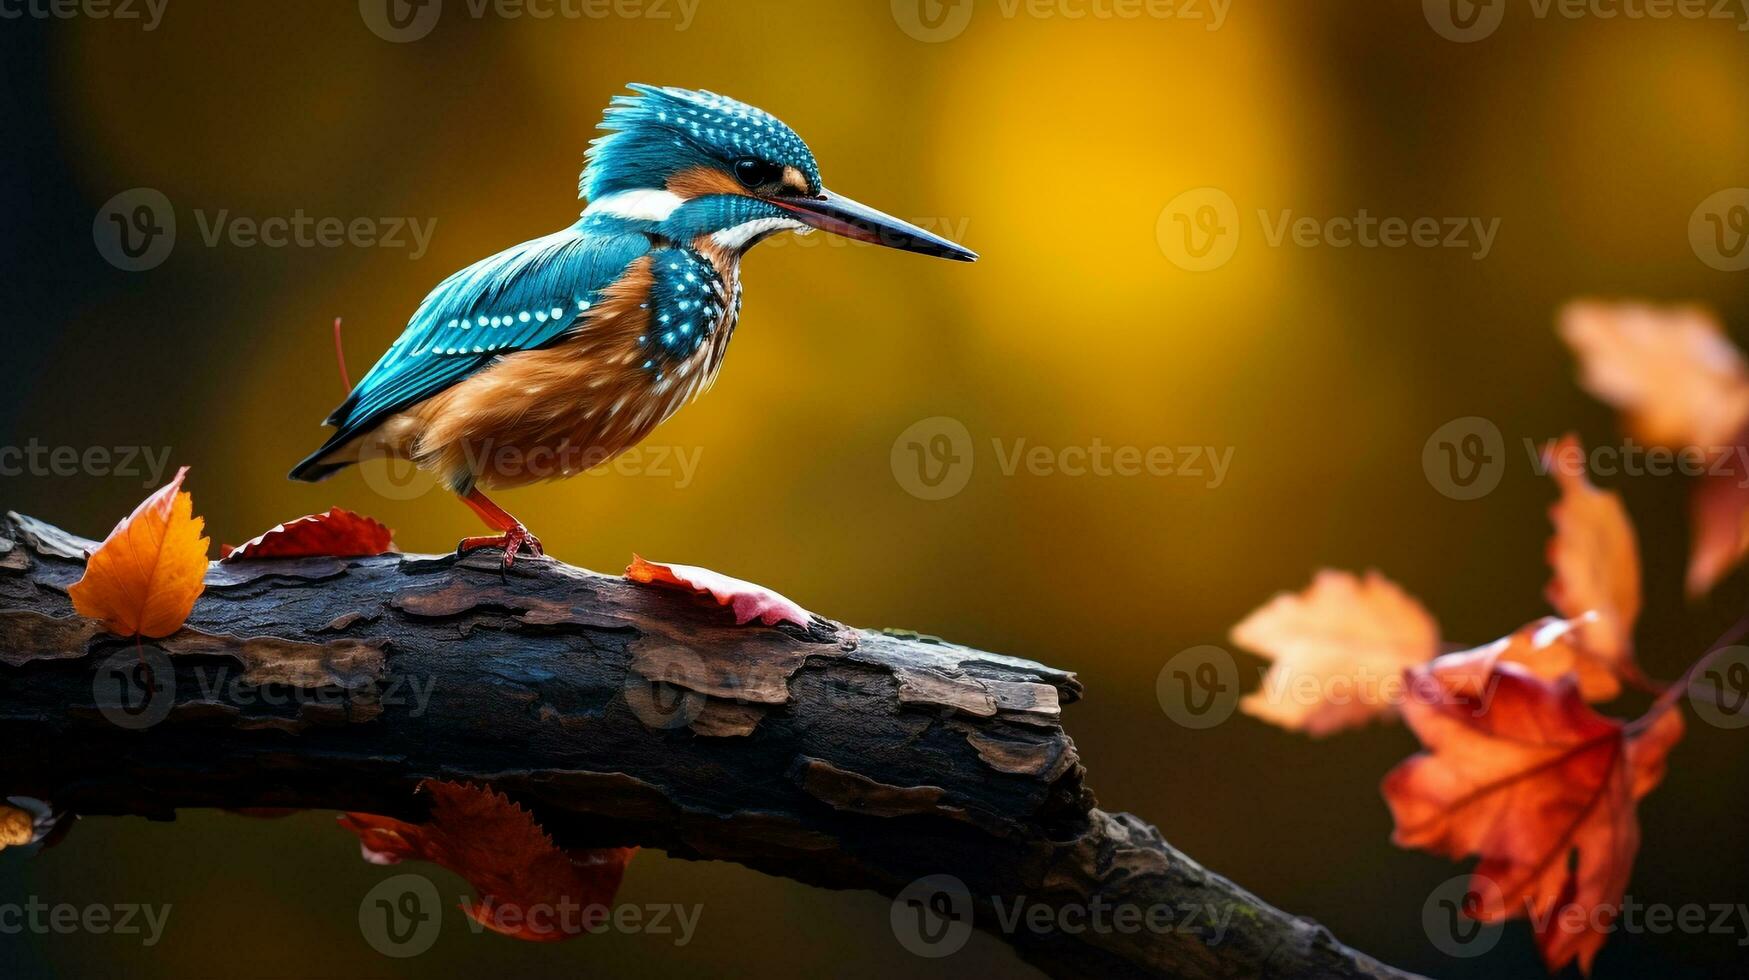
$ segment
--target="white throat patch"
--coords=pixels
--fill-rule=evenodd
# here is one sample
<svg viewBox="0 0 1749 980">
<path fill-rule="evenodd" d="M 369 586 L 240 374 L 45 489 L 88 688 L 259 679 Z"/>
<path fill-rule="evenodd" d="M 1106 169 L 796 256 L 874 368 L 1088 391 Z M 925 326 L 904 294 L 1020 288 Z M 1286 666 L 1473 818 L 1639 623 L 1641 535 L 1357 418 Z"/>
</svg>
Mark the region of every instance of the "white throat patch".
<svg viewBox="0 0 1749 980">
<path fill-rule="evenodd" d="M 590 202 L 582 214 L 586 217 L 595 214 L 603 214 L 626 219 L 658 222 L 666 220 L 685 200 L 668 190 L 640 189 L 617 192 Z"/>
<path fill-rule="evenodd" d="M 762 235 L 775 231 L 792 230 L 800 234 L 807 234 L 813 231 L 812 227 L 792 219 L 779 217 L 766 217 L 752 220 L 714 232 L 711 237 L 714 244 L 727 249 L 739 250 L 746 247 L 748 243 Z"/>
</svg>

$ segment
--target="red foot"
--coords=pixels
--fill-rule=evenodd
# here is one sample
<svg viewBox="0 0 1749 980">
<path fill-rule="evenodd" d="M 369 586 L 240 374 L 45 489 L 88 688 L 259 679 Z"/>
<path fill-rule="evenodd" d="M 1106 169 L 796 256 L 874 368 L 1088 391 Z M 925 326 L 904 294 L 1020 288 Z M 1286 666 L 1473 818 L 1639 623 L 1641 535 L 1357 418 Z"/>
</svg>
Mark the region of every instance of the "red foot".
<svg viewBox="0 0 1749 980">
<path fill-rule="evenodd" d="M 502 535 L 464 538 L 458 546 L 458 554 L 489 548 L 501 548 L 504 552 L 504 565 L 507 569 L 512 566 L 519 552 L 526 550 L 530 557 L 544 557 L 544 549 L 539 540 L 521 524 L 516 524 Z"/>
</svg>

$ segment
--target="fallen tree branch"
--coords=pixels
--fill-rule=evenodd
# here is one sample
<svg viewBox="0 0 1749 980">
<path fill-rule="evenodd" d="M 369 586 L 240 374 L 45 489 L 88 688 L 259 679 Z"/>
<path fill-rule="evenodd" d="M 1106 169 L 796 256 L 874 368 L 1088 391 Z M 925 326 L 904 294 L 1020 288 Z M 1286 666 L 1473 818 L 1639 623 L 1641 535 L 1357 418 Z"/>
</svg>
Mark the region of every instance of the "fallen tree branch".
<svg viewBox="0 0 1749 980">
<path fill-rule="evenodd" d="M 725 860 L 823 887 L 870 889 L 896 897 L 923 876 L 948 875 L 962 883 L 969 917 L 1055 977 L 1407 977 L 1343 945 L 1318 924 L 1282 913 L 1171 848 L 1147 822 L 1097 809 L 1059 711 L 1082 694 L 1072 673 L 914 635 L 861 631 L 816 619 L 807 629 L 736 627 L 710 602 L 544 561 L 524 560 L 505 574 L 495 554 L 216 563 L 186 630 L 141 648 L 73 615 L 66 593 L 94 544 L 15 513 L 0 523 L 0 741 L 0 795 L 34 796 L 70 813 L 170 818 L 181 807 L 354 809 L 417 821 L 424 801 L 413 789 L 423 779 L 488 782 L 532 810 L 561 846 L 655 846 L 676 857 Z M 1173 926 L 1064 930 L 1013 919 L 1019 908 L 1155 910 Z"/>
</svg>

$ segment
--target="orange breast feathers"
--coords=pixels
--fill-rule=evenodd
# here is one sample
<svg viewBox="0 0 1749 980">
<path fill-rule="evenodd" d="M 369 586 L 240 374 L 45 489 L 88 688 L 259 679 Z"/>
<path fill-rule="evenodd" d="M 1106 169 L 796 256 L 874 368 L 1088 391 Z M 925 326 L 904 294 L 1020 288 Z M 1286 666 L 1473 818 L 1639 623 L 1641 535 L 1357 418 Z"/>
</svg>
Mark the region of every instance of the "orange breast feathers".
<svg viewBox="0 0 1749 980">
<path fill-rule="evenodd" d="M 652 284 L 651 257 L 637 259 L 588 311 L 581 326 L 553 347 L 514 353 L 385 423 L 378 435 L 389 453 L 413 459 L 420 467 L 435 472 L 449 487 L 509 488 L 569 476 L 606 462 L 635 444 L 713 381 L 729 331 L 721 328 L 695 355 L 660 379 L 644 366 L 646 355 L 638 340 L 648 333 L 650 314 L 645 306 Z"/>
</svg>

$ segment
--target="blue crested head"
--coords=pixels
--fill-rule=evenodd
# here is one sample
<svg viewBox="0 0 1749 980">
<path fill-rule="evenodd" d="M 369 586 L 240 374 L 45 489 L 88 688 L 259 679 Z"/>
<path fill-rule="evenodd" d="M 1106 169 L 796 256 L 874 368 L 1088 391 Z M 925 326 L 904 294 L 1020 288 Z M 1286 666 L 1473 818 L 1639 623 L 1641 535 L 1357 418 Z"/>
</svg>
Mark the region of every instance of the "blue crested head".
<svg viewBox="0 0 1749 980">
<path fill-rule="evenodd" d="M 580 195 L 590 202 L 582 220 L 587 225 L 640 232 L 687 243 L 708 238 L 714 245 L 737 253 L 776 233 L 817 229 L 900 249 L 968 261 L 976 255 L 952 242 L 826 190 L 812 151 L 794 130 L 767 111 L 709 92 L 632 83 L 632 94 L 614 97 L 598 127 L 606 132 L 591 142 L 579 184 Z"/>
<path fill-rule="evenodd" d="M 790 127 L 766 111 L 708 91 L 634 84 L 627 86 L 638 94 L 615 96 L 598 127 L 608 134 L 592 140 L 580 185 L 581 196 L 593 200 L 626 190 L 665 188 L 674 177 L 695 170 L 723 171 L 751 179 L 752 188 L 782 185 L 788 169 L 791 188 L 801 193 L 818 194 L 822 186 L 818 166 L 807 144 Z"/>
</svg>

